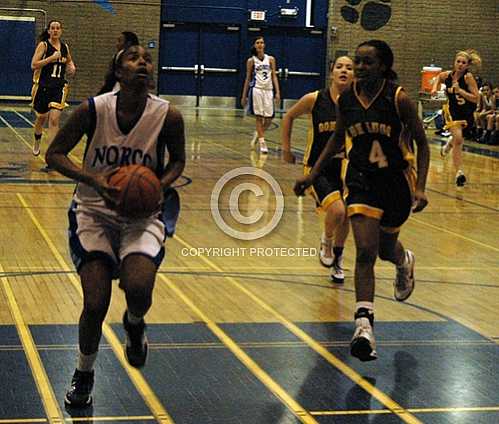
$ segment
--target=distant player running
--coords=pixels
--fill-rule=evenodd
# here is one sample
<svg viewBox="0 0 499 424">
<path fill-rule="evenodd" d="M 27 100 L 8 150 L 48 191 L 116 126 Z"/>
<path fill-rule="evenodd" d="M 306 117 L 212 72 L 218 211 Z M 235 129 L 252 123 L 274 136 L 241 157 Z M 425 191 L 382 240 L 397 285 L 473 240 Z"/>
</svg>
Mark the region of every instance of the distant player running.
<svg viewBox="0 0 499 424">
<path fill-rule="evenodd" d="M 61 112 L 66 106 L 66 100 L 69 88 L 64 75 L 75 75 L 76 69 L 67 44 L 61 42 L 62 24 L 57 20 L 52 20 L 39 38 L 39 42 L 33 56 L 31 66 L 34 71 L 32 94 L 32 105 L 36 115 L 34 127 L 34 134 L 33 155 L 38 156 L 40 152 L 40 146 L 44 123 L 48 120 L 48 143 L 52 141 L 59 128 L 59 123 Z M 46 171 L 51 169 L 47 166 L 41 170 Z"/>
<path fill-rule="evenodd" d="M 283 158 L 286 162 L 294 163 L 295 159 L 291 151 L 291 133 L 294 119 L 304 114 L 311 114 L 307 145 L 304 160 L 304 173 L 308 175 L 336 128 L 336 112 L 337 102 L 339 95 L 351 86 L 353 75 L 353 62 L 349 57 L 343 56 L 336 59 L 330 68 L 330 82 L 329 87 L 304 95 L 285 115 L 282 122 L 282 144 Z M 319 259 L 322 265 L 331 268 L 331 278 L 335 283 L 344 283 L 343 256 L 343 250 L 349 229 L 349 225 L 343 200 L 343 191 L 342 170 L 346 152 L 343 150 L 331 158 L 309 190 L 316 203 L 319 211 L 325 212 L 324 221 L 324 229 L 322 234 L 319 255 Z"/>
<path fill-rule="evenodd" d="M 264 134 L 267 129 L 270 125 L 274 116 L 274 99 L 278 104 L 280 101 L 280 93 L 276 70 L 276 62 L 274 57 L 269 55 L 265 54 L 265 43 L 263 37 L 257 37 L 251 50 L 252 57 L 247 60 L 247 71 L 242 93 L 241 102 L 244 108 L 247 104 L 249 113 L 256 117 L 256 131 L 251 143 L 252 148 L 256 148 L 257 142 L 261 153 L 268 154 L 268 149 L 265 141 Z"/>
</svg>

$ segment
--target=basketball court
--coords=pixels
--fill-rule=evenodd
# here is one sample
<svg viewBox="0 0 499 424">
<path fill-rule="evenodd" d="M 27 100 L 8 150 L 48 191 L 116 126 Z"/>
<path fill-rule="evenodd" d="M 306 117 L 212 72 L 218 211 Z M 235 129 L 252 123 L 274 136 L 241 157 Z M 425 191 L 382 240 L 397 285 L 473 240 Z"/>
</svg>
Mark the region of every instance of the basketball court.
<svg viewBox="0 0 499 424">
<path fill-rule="evenodd" d="M 0 423 L 99 422 L 223 424 L 236 423 L 499 423 L 499 333 L 496 322 L 499 305 L 498 261 L 499 161 L 493 148 L 478 148 L 476 144 L 464 156 L 469 185 L 461 189 L 455 188 L 451 160 L 439 158 L 439 140 L 432 140 L 428 195 L 430 203 L 425 212 L 412 216 L 402 229 L 401 241 L 416 254 L 416 291 L 405 304 L 393 300 L 394 270 L 390 263 L 377 262 L 376 332 L 379 360 L 364 364 L 349 355 L 349 342 L 353 332 L 353 270 L 355 251 L 350 235 L 345 252 L 346 278 L 344 286 L 330 283 L 328 270 L 321 267 L 316 254 L 321 230 L 311 198 L 296 198 L 291 190 L 295 179 L 302 171 L 301 166 L 284 164 L 279 155 L 280 117 L 276 118 L 267 136 L 270 153 L 266 158 L 248 149 L 255 121 L 238 110 L 181 107 L 186 122 L 187 164 L 183 177 L 177 183 L 183 205 L 175 237 L 166 241 L 167 256 L 157 277 L 153 306 L 147 317 L 150 353 L 146 367 L 140 372 L 128 366 L 122 352 L 124 337 L 121 319 L 126 302 L 116 283 L 97 362 L 93 409 L 65 411 L 63 400 L 75 366 L 77 347 L 77 325 L 82 303 L 81 290 L 67 248 L 67 210 L 75 184 L 55 173 L 42 173 L 43 159 L 31 156 L 33 116 L 28 108 L 7 104 L 0 109 L 0 207 L 1 225 L 0 300 L 0 378 L 4 383 L 0 392 Z M 241 240 L 223 232 L 212 217 L 212 190 L 223 175 L 240 167 L 252 167 L 268 172 L 283 192 L 283 216 L 273 230 L 258 240 Z M 270 222 L 279 204 L 272 185 L 257 176 L 243 176 L 227 184 L 217 202 L 220 214 L 229 224 L 229 191 L 239 183 L 257 184 L 262 194 L 242 193 L 238 203 L 243 217 L 258 212 L 261 220 L 251 228 Z M 295 121 L 292 146 L 297 156 L 303 155 L 307 119 Z M 81 161 L 84 142 L 71 156 L 76 162 Z M 241 223 L 232 227 L 243 231 Z"/>
</svg>

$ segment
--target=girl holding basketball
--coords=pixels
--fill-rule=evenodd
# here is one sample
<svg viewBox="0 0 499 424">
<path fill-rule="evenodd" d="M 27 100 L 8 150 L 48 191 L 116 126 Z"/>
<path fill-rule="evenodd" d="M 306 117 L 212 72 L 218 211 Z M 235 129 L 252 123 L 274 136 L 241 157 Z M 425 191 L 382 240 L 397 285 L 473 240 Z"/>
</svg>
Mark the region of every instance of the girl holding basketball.
<svg viewBox="0 0 499 424">
<path fill-rule="evenodd" d="M 274 57 L 269 55 L 265 54 L 265 45 L 264 38 L 261 36 L 255 39 L 254 44 L 251 50 L 252 57 L 247 60 L 247 71 L 241 98 L 241 103 L 244 108 L 248 103 L 248 109 L 250 113 L 256 117 L 256 131 L 251 143 L 252 148 L 256 148 L 257 142 L 261 153 L 268 154 L 268 149 L 265 141 L 264 134 L 270 125 L 274 114 L 274 93 L 276 102 L 280 103 L 280 93 L 276 70 L 276 62 Z"/>
<path fill-rule="evenodd" d="M 304 95 L 285 115 L 282 122 L 282 145 L 283 159 L 289 163 L 295 163 L 295 158 L 291 151 L 291 136 L 293 121 L 298 117 L 305 114 L 311 114 L 306 151 L 304 159 L 304 173 L 308 174 L 314 165 L 335 129 L 336 121 L 336 106 L 339 95 L 351 86 L 353 75 L 353 62 L 349 57 L 343 56 L 338 58 L 330 65 L 330 87 Z M 324 230 L 321 237 L 319 256 L 320 263 L 324 266 L 331 268 L 331 280 L 337 283 L 344 283 L 343 258 L 343 249 L 348 234 L 349 226 L 342 196 L 343 192 L 343 183 L 341 177 L 342 165 L 345 158 L 344 149 L 331 159 L 309 190 L 316 203 L 318 210 L 324 212 Z"/>
<path fill-rule="evenodd" d="M 56 136 L 46 155 L 47 163 L 62 174 L 78 182 L 69 212 L 69 240 L 71 255 L 81 280 L 84 299 L 79 324 L 79 349 L 77 365 L 70 388 L 65 397 L 65 403 L 72 407 L 83 407 L 92 404 L 93 371 L 102 332 L 102 325 L 110 303 L 112 278 L 119 278 L 128 303 L 123 319 L 126 336 L 125 355 L 131 366 L 141 367 L 145 364 L 147 353 L 144 317 L 151 305 L 156 272 L 164 256 L 164 241 L 168 230 L 165 217 L 176 213 L 169 208 L 179 208 L 175 202 L 166 202 L 161 211 L 139 220 L 120 215 L 120 190 L 107 182 L 118 166 L 130 164 L 140 164 L 148 167 L 157 175 L 163 188 L 169 187 L 181 174 L 185 166 L 184 126 L 181 114 L 166 101 L 148 93 L 148 89 L 153 77 L 153 66 L 150 53 L 140 46 L 131 46 L 119 56 L 116 65 L 116 75 L 121 87 L 119 92 L 103 94 L 83 102 L 72 114 Z M 82 168 L 71 161 L 68 155 L 85 134 L 87 138 L 86 152 Z M 166 149 L 169 157 L 168 164 L 164 167 Z"/>
<path fill-rule="evenodd" d="M 458 52 L 455 57 L 453 70 L 441 72 L 435 80 L 431 95 L 435 96 L 441 83 L 445 83 L 448 102 L 443 108 L 446 124 L 446 128 L 450 131 L 452 136 L 446 144 L 442 146 L 441 151 L 442 158 L 447 155 L 452 149 L 452 158 L 456 173 L 455 181 L 457 186 L 464 186 L 466 182 L 466 178 L 462 168 L 462 150 L 464 142 L 463 129 L 469 126 L 473 126 L 474 113 L 476 109 L 476 105 L 479 100 L 480 96 L 479 90 L 475 79 L 470 70 L 470 66 L 479 67 L 481 63 L 481 58 L 474 50 L 471 49 Z"/>
</svg>

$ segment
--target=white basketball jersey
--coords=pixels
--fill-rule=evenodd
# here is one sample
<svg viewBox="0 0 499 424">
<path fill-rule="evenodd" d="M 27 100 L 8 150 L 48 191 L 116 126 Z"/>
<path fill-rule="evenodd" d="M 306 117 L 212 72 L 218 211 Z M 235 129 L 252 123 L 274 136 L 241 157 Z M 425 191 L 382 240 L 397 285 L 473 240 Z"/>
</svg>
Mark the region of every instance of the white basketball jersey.
<svg viewBox="0 0 499 424">
<path fill-rule="evenodd" d="M 272 72 L 269 57 L 266 53 L 261 61 L 257 56 L 253 56 L 254 66 L 254 87 L 265 90 L 273 90 L 272 77 Z"/>
<path fill-rule="evenodd" d="M 90 174 L 102 173 L 121 166 L 138 164 L 146 166 L 159 173 L 164 167 L 164 157 L 158 157 L 164 155 L 165 149 L 158 149 L 158 137 L 163 126 L 169 107 L 169 102 L 149 94 L 142 116 L 128 134 L 123 134 L 118 125 L 116 110 L 118 94 L 111 92 L 89 99 L 91 112 L 95 107 L 95 130 L 87 142 L 83 163 L 83 169 Z M 77 203 L 88 205 L 103 205 L 103 199 L 93 188 L 86 184 L 80 182 L 77 186 L 74 198 Z"/>
</svg>

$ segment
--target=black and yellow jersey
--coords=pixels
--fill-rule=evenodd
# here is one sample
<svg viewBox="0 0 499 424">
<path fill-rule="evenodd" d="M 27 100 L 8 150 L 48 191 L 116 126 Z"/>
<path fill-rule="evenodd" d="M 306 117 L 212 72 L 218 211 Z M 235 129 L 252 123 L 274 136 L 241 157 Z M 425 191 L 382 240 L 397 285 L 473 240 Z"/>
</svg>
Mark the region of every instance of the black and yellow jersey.
<svg viewBox="0 0 499 424">
<path fill-rule="evenodd" d="M 66 83 L 65 76 L 66 66 L 69 50 L 67 45 L 61 41 L 61 46 L 60 50 L 61 56 L 57 61 L 48 64 L 39 69 L 35 70 L 33 80 L 34 84 L 37 84 L 42 87 L 62 87 Z M 43 54 L 42 59 L 52 56 L 57 49 L 47 40 L 43 42 L 46 46 L 44 56 Z"/>
<path fill-rule="evenodd" d="M 450 72 L 444 82 L 446 87 L 446 93 L 448 100 L 449 108 L 452 114 L 456 114 L 457 111 L 460 111 L 466 114 L 471 114 L 475 111 L 476 107 L 476 103 L 470 101 L 466 99 L 462 96 L 457 93 L 454 93 L 452 88 L 453 82 L 453 72 Z M 458 80 L 459 87 L 465 91 L 469 92 L 468 86 L 465 80 L 466 71 Z"/>
<path fill-rule="evenodd" d="M 384 170 L 404 170 L 413 165 L 414 157 L 411 140 L 408 131 L 405 130 L 398 111 L 398 96 L 403 88 L 390 81 L 384 80 L 378 92 L 368 105 L 359 98 L 355 82 L 351 88 L 339 97 L 339 108 L 345 128 L 346 133 L 345 142 L 348 161 L 348 166 L 356 168 L 359 172 L 374 173 Z"/>
<path fill-rule="evenodd" d="M 336 105 L 331 97 L 329 88 L 325 88 L 315 92 L 316 99 L 311 114 L 311 124 L 309 125 L 307 137 L 307 145 L 304 157 L 304 166 L 313 167 L 336 128 Z"/>
</svg>

